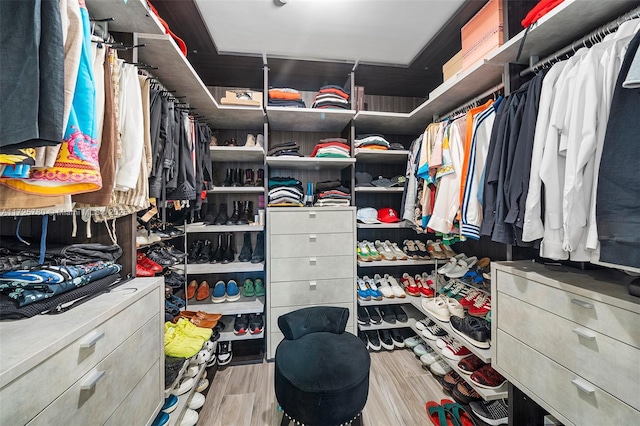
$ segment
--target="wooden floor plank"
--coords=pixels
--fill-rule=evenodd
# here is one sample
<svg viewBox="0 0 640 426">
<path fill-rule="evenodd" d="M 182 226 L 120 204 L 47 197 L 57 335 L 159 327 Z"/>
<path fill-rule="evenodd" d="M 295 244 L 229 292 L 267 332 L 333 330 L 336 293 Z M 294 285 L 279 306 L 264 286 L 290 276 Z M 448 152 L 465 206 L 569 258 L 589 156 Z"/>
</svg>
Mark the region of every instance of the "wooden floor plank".
<svg viewBox="0 0 640 426">
<path fill-rule="evenodd" d="M 227 395 L 223 396 L 217 415 L 213 422 L 204 421 L 198 423 L 204 425 L 212 424 L 215 426 L 250 426 L 252 413 L 250 406 L 252 408 L 255 396 L 253 392 L 248 394 L 243 394 Z"/>
</svg>

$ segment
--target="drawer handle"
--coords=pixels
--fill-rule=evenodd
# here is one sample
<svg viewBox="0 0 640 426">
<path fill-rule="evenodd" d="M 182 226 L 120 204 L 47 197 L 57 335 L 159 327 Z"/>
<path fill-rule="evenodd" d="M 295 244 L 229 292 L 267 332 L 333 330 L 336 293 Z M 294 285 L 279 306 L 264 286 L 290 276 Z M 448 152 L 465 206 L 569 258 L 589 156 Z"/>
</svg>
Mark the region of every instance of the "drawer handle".
<svg viewBox="0 0 640 426">
<path fill-rule="evenodd" d="M 593 394 L 595 393 L 595 389 L 588 384 L 583 381 L 584 380 L 578 379 L 573 379 L 572 382 L 578 389 L 588 394 Z"/>
<path fill-rule="evenodd" d="M 310 265 L 316 265 L 317 261 L 317 258 L 314 257 L 309 259 Z"/>
<path fill-rule="evenodd" d="M 315 281 L 310 281 L 309 284 L 311 290 L 315 290 L 317 286 L 317 282 Z"/>
<path fill-rule="evenodd" d="M 312 211 L 310 212 L 309 213 L 309 218 L 316 218 L 316 212 Z"/>
<path fill-rule="evenodd" d="M 80 348 L 88 348 L 92 347 L 101 339 L 105 336 L 105 335 L 104 331 L 94 331 L 91 335 L 87 337 L 84 341 L 80 343 Z"/>
<path fill-rule="evenodd" d="M 317 238 L 317 235 L 309 235 L 309 241 L 312 242 L 316 242 Z"/>
<path fill-rule="evenodd" d="M 593 308 L 593 304 L 577 299 L 571 299 L 571 303 L 582 307 L 586 309 L 591 309 Z"/>
<path fill-rule="evenodd" d="M 92 390 L 96 385 L 99 380 L 105 375 L 105 371 L 95 371 L 91 378 L 89 378 L 86 382 L 81 385 L 81 390 L 85 391 L 90 390 Z"/>
<path fill-rule="evenodd" d="M 596 335 L 589 331 L 578 327 L 572 329 L 573 332 L 579 336 L 590 340 L 595 340 L 596 336 Z"/>
</svg>

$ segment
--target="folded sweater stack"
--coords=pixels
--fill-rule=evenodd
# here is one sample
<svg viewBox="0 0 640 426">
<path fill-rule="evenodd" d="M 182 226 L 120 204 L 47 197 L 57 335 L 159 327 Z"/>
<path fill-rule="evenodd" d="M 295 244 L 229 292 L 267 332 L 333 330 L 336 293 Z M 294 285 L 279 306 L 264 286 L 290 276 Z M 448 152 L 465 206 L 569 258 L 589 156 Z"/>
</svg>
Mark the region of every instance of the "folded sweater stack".
<svg viewBox="0 0 640 426">
<path fill-rule="evenodd" d="M 360 135 L 355 138 L 354 145 L 357 148 L 363 149 L 384 150 L 388 150 L 391 144 L 381 135 Z"/>
<path fill-rule="evenodd" d="M 277 144 L 270 148 L 267 153 L 268 156 L 291 156 L 300 157 L 304 156 L 299 152 L 300 147 L 298 143 L 293 141 L 289 141 L 291 142 L 286 142 Z"/>
<path fill-rule="evenodd" d="M 303 206 L 304 194 L 302 184 L 299 180 L 291 177 L 273 177 L 269 179 L 268 207 L 281 206 Z"/>
<path fill-rule="evenodd" d="M 316 183 L 316 201 L 313 205 L 317 207 L 328 206 L 349 206 L 351 201 L 350 190 L 342 185 L 341 181 L 325 181 Z"/>
<path fill-rule="evenodd" d="M 329 138 L 320 140 L 311 153 L 311 157 L 326 158 L 350 158 L 350 147 L 347 143 L 347 140 L 342 138 Z"/>
<path fill-rule="evenodd" d="M 271 106 L 289 107 L 302 108 L 306 108 L 306 104 L 301 100 L 301 94 L 297 90 L 290 88 L 275 88 L 269 90 L 268 95 L 268 105 Z"/>
<path fill-rule="evenodd" d="M 328 85 L 320 88 L 313 101 L 312 108 L 329 109 L 350 109 L 349 94 L 344 91 L 342 87 L 332 85 Z"/>
</svg>

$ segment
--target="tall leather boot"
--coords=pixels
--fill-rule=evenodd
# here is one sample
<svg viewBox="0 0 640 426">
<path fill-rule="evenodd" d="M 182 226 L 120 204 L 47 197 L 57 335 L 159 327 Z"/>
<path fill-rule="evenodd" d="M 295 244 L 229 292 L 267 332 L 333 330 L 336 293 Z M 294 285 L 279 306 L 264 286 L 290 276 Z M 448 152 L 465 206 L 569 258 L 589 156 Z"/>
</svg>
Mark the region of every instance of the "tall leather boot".
<svg viewBox="0 0 640 426">
<path fill-rule="evenodd" d="M 243 169 L 232 169 L 232 173 L 234 177 L 232 186 L 237 187 L 243 186 L 244 177 L 244 173 Z"/>
<path fill-rule="evenodd" d="M 218 234 L 218 244 L 216 249 L 211 257 L 211 259 L 210 263 L 218 263 L 222 262 L 224 254 L 226 250 L 224 237 L 224 234 Z"/>
<path fill-rule="evenodd" d="M 252 218 L 252 202 L 250 201 L 244 201 L 242 204 L 242 209 L 239 218 L 236 223 L 238 225 L 247 225 L 250 221 Z M 250 206 L 251 203 L 251 208 Z"/>
<path fill-rule="evenodd" d="M 234 261 L 235 259 L 235 252 L 233 240 L 233 235 L 234 234 L 230 233 L 226 235 L 226 249 L 223 256 L 222 263 L 229 263 Z"/>
<path fill-rule="evenodd" d="M 261 232 L 257 234 L 257 236 L 256 245 L 251 259 L 251 263 L 259 263 L 265 260 L 264 253 L 264 234 L 265 233 Z"/>
<path fill-rule="evenodd" d="M 227 220 L 226 225 L 235 225 L 237 222 L 240 216 L 240 203 L 239 201 L 235 201 L 234 200 L 233 205 L 234 206 L 232 216 Z"/>
<path fill-rule="evenodd" d="M 254 182 L 254 176 L 253 169 L 246 169 L 245 172 L 245 179 L 244 186 L 253 186 Z"/>
<path fill-rule="evenodd" d="M 238 259 L 241 262 L 249 262 L 252 257 L 251 232 L 245 232 L 243 238 L 243 244 Z"/>
<path fill-rule="evenodd" d="M 234 186 L 233 183 L 233 175 L 234 169 L 227 169 L 226 172 L 226 176 L 224 181 L 222 185 L 223 187 Z"/>
<path fill-rule="evenodd" d="M 213 223 L 215 225 L 226 225 L 227 222 L 229 218 L 227 212 L 227 204 L 223 202 L 220 206 L 220 210 Z"/>
<path fill-rule="evenodd" d="M 262 169 L 257 169 L 257 177 L 256 177 L 254 186 L 259 187 L 264 185 L 264 170 Z"/>
</svg>

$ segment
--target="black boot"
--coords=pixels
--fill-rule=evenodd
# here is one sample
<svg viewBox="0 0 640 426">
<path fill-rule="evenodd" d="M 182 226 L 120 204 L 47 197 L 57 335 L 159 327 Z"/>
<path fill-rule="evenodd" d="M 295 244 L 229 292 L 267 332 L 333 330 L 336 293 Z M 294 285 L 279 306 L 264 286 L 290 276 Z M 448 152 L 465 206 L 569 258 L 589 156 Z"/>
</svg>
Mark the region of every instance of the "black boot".
<svg viewBox="0 0 640 426">
<path fill-rule="evenodd" d="M 243 238 L 243 245 L 240 253 L 238 259 L 241 262 L 249 262 L 252 257 L 251 232 L 245 232 Z"/>
<path fill-rule="evenodd" d="M 201 251 L 204 244 L 205 243 L 201 240 L 196 240 L 198 241 L 193 242 L 189 250 L 187 258 L 187 262 L 190 263 L 195 263 Z"/>
<path fill-rule="evenodd" d="M 254 174 L 253 169 L 246 169 L 245 172 L 245 179 L 244 186 L 253 186 L 254 182 Z"/>
<path fill-rule="evenodd" d="M 213 223 L 215 225 L 225 225 L 227 222 L 229 218 L 228 219 L 227 208 L 227 204 L 223 202 L 220 206 L 220 210 Z"/>
<path fill-rule="evenodd" d="M 211 241 L 207 240 L 205 240 L 203 244 L 203 246 L 196 260 L 196 263 L 201 264 L 205 263 L 209 263 L 211 260 L 211 254 L 213 253 L 213 249 Z"/>
<path fill-rule="evenodd" d="M 237 187 L 243 186 L 243 173 L 244 175 L 243 169 L 232 169 L 233 181 L 233 182 L 232 186 Z"/>
<path fill-rule="evenodd" d="M 223 187 L 234 186 L 233 183 L 233 177 L 234 169 L 227 169 L 225 179 L 222 185 Z"/>
<path fill-rule="evenodd" d="M 250 208 L 250 204 L 252 205 L 252 201 L 244 201 L 242 204 L 242 208 L 241 213 L 237 221 L 236 222 L 237 225 L 247 225 L 250 221 L 252 217 L 251 215 L 252 213 L 252 206 Z"/>
<path fill-rule="evenodd" d="M 193 215 L 193 222 L 191 223 L 201 223 L 206 216 L 208 211 L 207 208 L 208 204 L 204 203 L 201 206 L 200 210 L 195 210 L 194 208 Z"/>
<path fill-rule="evenodd" d="M 264 185 L 264 170 L 262 169 L 258 169 L 257 172 L 257 177 L 256 177 L 254 186 L 259 187 Z"/>
<path fill-rule="evenodd" d="M 214 252 L 210 263 L 221 263 L 225 252 L 226 248 L 224 245 L 224 234 L 218 234 L 218 244 L 216 249 Z"/>
<path fill-rule="evenodd" d="M 207 203 L 203 203 L 202 206 L 201 211 L 201 215 L 203 215 L 202 211 L 207 213 L 203 216 L 203 223 L 206 225 L 213 225 L 215 221 L 216 217 L 216 205 L 212 204 L 210 208 L 208 208 L 209 204 Z"/>
<path fill-rule="evenodd" d="M 234 207 L 233 212 L 231 217 L 227 220 L 226 225 L 235 225 L 238 220 L 240 216 L 240 202 L 238 201 L 234 201 L 233 204 Z"/>
<path fill-rule="evenodd" d="M 222 263 L 229 263 L 234 261 L 235 259 L 235 252 L 233 239 L 233 235 L 234 234 L 230 233 L 226 235 L 226 249 L 223 256 Z"/>
<path fill-rule="evenodd" d="M 263 261 L 264 261 L 264 233 L 260 232 L 259 234 L 258 232 L 256 244 L 251 260 L 251 263 L 259 263 Z"/>
</svg>

